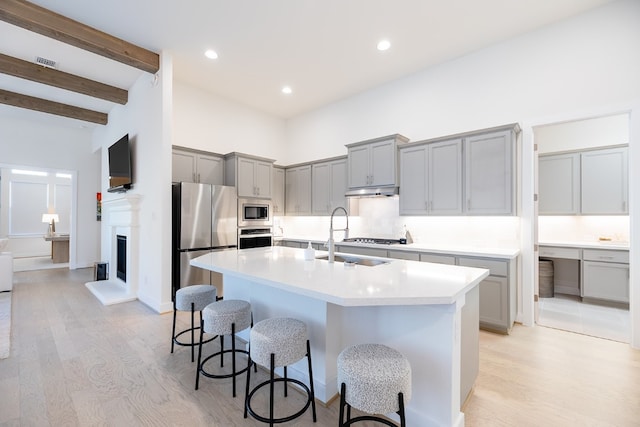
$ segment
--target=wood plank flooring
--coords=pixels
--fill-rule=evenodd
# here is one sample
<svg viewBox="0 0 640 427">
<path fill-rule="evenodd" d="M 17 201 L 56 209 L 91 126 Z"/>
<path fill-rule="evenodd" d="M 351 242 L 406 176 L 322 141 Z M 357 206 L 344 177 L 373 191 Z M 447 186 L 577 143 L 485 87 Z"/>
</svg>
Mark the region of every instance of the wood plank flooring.
<svg viewBox="0 0 640 427">
<path fill-rule="evenodd" d="M 14 273 L 12 345 L 10 358 L 0 361 L 0 426 L 151 426 L 202 425 L 226 427 L 265 425 L 242 416 L 244 375 L 238 381 L 238 398 L 231 398 L 231 380 L 201 379 L 200 390 L 194 391 L 195 364 L 190 363 L 190 349 L 180 348 L 170 355 L 171 314 L 159 315 L 138 301 L 105 307 L 84 287 L 84 282 L 92 280 L 92 269 L 73 270 L 62 269 Z M 480 332 L 480 373 L 473 395 L 464 408 L 467 426 L 640 426 L 640 352 L 625 344 L 541 327 L 529 328 L 516 326 L 510 337 Z M 337 426 L 338 403 L 334 401 L 328 408 L 318 404 L 318 423 L 312 423 L 310 412 L 282 426 Z M 293 391 L 282 410 L 289 410 L 302 402 L 301 396 Z M 188 314 L 180 313 L 179 328 L 187 326 Z M 266 378 L 265 373 L 259 370 L 258 378 Z M 363 427 L 380 425 L 363 422 Z"/>
</svg>

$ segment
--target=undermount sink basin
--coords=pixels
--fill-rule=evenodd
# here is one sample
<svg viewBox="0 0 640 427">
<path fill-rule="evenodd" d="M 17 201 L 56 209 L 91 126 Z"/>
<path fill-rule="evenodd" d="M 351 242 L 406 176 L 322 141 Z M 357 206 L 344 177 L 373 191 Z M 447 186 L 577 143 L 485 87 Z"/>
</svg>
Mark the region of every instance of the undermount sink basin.
<svg viewBox="0 0 640 427">
<path fill-rule="evenodd" d="M 353 264 L 367 266 L 374 266 L 382 264 L 386 264 L 390 261 L 379 259 L 361 258 L 350 256 L 335 255 L 333 260 L 337 263 L 345 263 L 345 265 Z M 328 255 L 317 256 L 316 259 L 323 260 L 328 260 Z"/>
</svg>

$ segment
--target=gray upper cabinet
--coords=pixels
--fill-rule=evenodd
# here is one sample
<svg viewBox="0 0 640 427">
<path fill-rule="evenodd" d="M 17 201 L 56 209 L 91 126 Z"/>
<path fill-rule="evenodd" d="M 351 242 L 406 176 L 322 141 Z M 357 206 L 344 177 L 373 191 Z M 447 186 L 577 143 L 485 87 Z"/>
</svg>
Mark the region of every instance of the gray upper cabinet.
<svg viewBox="0 0 640 427">
<path fill-rule="evenodd" d="M 272 183 L 272 172 L 274 160 L 253 157 L 236 153 L 231 153 L 225 156 L 225 185 L 236 186 L 238 197 L 271 199 Z"/>
<path fill-rule="evenodd" d="M 465 162 L 465 185 L 464 192 L 466 200 L 464 208 L 466 213 L 472 215 L 509 215 L 514 214 L 515 165 L 515 129 L 472 135 L 464 138 Z"/>
<path fill-rule="evenodd" d="M 581 213 L 586 214 L 608 215 L 613 214 L 628 214 L 628 178 L 627 147 L 615 148 L 589 151 L 581 153 Z"/>
<path fill-rule="evenodd" d="M 223 157 L 210 153 L 204 153 L 175 147 L 172 151 L 172 182 L 194 182 L 221 185 L 224 183 L 224 162 Z"/>
<path fill-rule="evenodd" d="M 285 214 L 285 169 L 280 167 L 273 167 L 273 177 L 272 184 L 273 182 L 272 197 L 272 205 L 274 214 L 280 216 Z"/>
<path fill-rule="evenodd" d="M 400 148 L 400 215 L 453 215 L 462 213 L 462 139 L 454 139 L 449 141 L 443 141 L 419 145 L 409 144 Z"/>
<path fill-rule="evenodd" d="M 558 214 L 571 215 L 580 213 L 580 157 L 579 153 L 573 153 L 569 154 L 551 155 L 539 156 L 539 162 L 538 171 L 539 214 L 558 215 Z"/>
<path fill-rule="evenodd" d="M 628 214 L 628 164 L 626 147 L 582 151 L 573 153 L 546 155 L 539 156 L 538 178 L 539 188 L 539 215 L 574 215 L 578 214 L 605 215 Z"/>
<path fill-rule="evenodd" d="M 368 187 L 391 186 L 396 185 L 398 180 L 397 149 L 398 144 L 406 143 L 408 139 L 402 135 L 397 134 L 347 145 L 348 151 L 348 185 L 349 189 Z"/>
<path fill-rule="evenodd" d="M 311 164 L 302 166 L 287 168 L 285 172 L 285 193 L 286 215 L 311 215 Z"/>
<path fill-rule="evenodd" d="M 333 210 L 339 206 L 349 209 L 345 195 L 347 188 L 347 158 L 315 163 L 312 166 L 312 213 L 316 215 L 330 215 Z"/>
</svg>

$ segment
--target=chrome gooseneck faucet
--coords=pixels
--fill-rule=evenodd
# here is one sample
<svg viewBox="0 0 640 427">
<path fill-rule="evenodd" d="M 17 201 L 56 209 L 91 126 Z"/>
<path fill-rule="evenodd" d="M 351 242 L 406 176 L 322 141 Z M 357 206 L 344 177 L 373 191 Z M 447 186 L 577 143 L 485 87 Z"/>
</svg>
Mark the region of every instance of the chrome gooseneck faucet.
<svg viewBox="0 0 640 427">
<path fill-rule="evenodd" d="M 348 213 L 344 207 L 339 206 L 334 209 L 331 215 L 330 222 L 330 233 L 328 243 L 328 263 L 334 263 L 334 258 L 335 244 L 333 235 L 334 231 L 344 231 L 344 239 L 348 238 L 349 229 L 348 222 Z M 339 210 L 344 211 L 346 219 L 346 228 L 334 230 L 333 226 L 333 222 L 334 214 Z"/>
</svg>

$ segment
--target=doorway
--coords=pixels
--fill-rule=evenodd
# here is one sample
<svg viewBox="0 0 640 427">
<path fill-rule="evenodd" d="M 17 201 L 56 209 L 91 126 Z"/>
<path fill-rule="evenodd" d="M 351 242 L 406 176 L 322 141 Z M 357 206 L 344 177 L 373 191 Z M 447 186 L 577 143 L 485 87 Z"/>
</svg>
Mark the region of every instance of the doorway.
<svg viewBox="0 0 640 427">
<path fill-rule="evenodd" d="M 628 161 L 625 155 L 629 142 L 629 115 L 624 113 L 535 126 L 533 130 L 537 153 L 537 168 L 536 180 L 538 199 L 535 218 L 537 223 L 536 241 L 539 245 L 539 257 L 545 269 L 552 268 L 551 289 L 538 287 L 539 300 L 534 311 L 538 325 L 629 343 L 631 327 L 629 307 L 629 279 L 630 217 L 628 199 L 618 200 L 622 193 L 628 198 Z M 605 194 L 591 203 L 591 189 L 595 186 Z M 615 207 L 606 206 L 609 195 L 615 199 Z M 610 167 L 600 170 L 596 166 L 606 164 Z M 615 294 L 616 283 L 622 293 Z M 614 273 L 610 279 L 606 272 Z"/>
<path fill-rule="evenodd" d="M 0 165 L 0 235 L 8 237 L 6 251 L 11 252 L 13 257 L 14 271 L 24 271 L 57 268 L 69 268 L 70 244 L 74 236 L 73 200 L 76 189 L 75 173 L 63 170 L 47 169 L 13 165 Z"/>
</svg>

